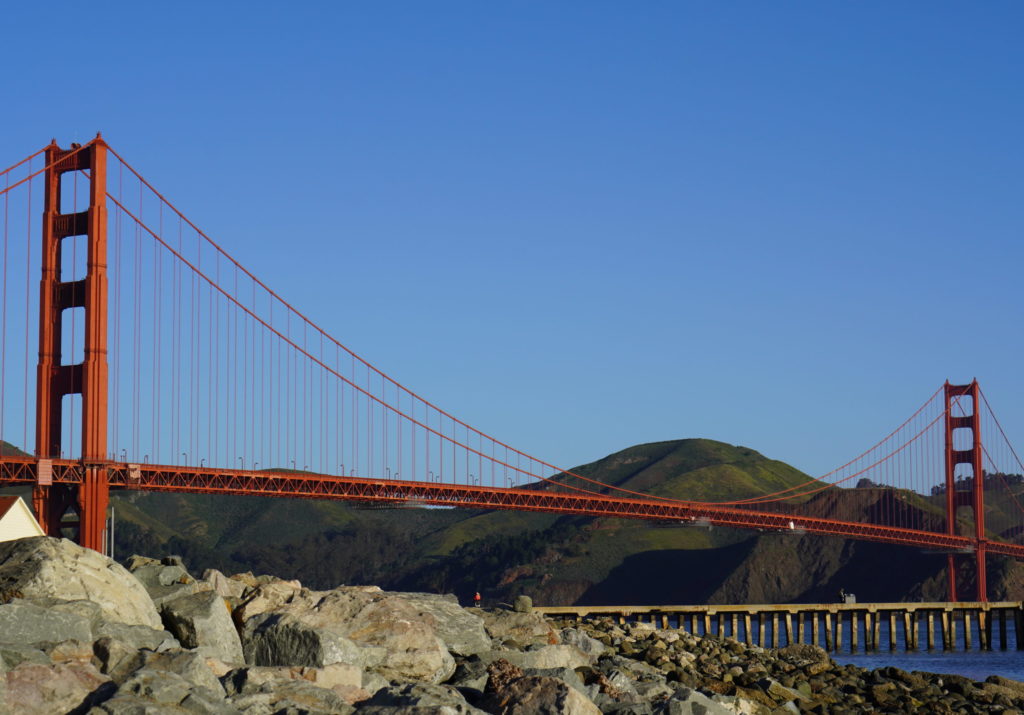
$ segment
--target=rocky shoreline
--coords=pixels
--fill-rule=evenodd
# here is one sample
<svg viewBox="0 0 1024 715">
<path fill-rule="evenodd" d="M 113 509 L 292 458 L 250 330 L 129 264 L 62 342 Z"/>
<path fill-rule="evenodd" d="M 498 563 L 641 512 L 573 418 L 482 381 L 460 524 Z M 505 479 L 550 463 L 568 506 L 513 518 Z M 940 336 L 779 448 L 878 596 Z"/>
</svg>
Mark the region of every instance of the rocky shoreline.
<svg viewBox="0 0 1024 715">
<path fill-rule="evenodd" d="M 211 569 L 196 579 L 178 558 L 132 557 L 127 568 L 65 540 L 39 537 L 0 544 L 0 708 L 3 713 L 78 713 L 120 715 L 143 713 L 358 713 L 399 715 L 483 713 L 518 714 L 540 713 L 648 715 L 819 713 L 1015 713 L 1024 711 L 1024 684 L 996 676 L 979 683 L 960 676 L 838 665 L 819 647 L 803 644 L 772 650 L 749 646 L 728 638 L 699 637 L 646 624 L 618 625 L 610 620 L 558 621 L 531 612 L 524 598 L 516 610 L 463 608 L 453 596 L 387 592 L 375 587 L 345 587 L 317 592 L 272 576 L 225 575 Z"/>
</svg>

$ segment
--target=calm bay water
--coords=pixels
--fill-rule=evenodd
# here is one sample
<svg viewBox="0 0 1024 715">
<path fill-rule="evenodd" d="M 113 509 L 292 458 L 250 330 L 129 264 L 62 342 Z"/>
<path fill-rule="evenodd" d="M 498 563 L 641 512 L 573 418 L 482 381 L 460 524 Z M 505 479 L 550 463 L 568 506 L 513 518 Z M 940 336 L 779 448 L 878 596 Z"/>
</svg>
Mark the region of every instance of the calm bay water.
<svg viewBox="0 0 1024 715">
<path fill-rule="evenodd" d="M 941 647 L 941 636 L 936 627 L 935 640 L 940 646 L 937 650 L 905 651 L 902 622 L 897 622 L 895 630 L 895 648 L 891 648 L 887 619 L 880 623 L 879 642 L 880 646 L 876 651 L 864 653 L 865 634 L 862 620 L 860 624 L 858 638 L 860 649 L 854 653 L 850 653 L 849 620 L 845 621 L 842 642 L 837 650 L 829 654 L 836 662 L 871 669 L 893 666 L 908 671 L 957 674 L 981 681 L 991 675 L 998 675 L 1024 682 L 1024 650 L 1017 651 L 1012 620 L 1008 623 L 1006 648 L 1002 650 L 999 629 L 994 622 L 992 630 L 993 650 L 979 650 L 980 636 L 976 622 L 972 623 L 971 650 L 965 650 L 964 634 L 958 618 L 957 650 L 943 651 Z M 812 630 L 808 620 L 805 624 L 804 641 L 810 643 Z M 741 618 L 735 636 L 740 640 L 746 640 Z M 730 620 L 723 621 L 724 635 L 733 636 Z M 769 621 L 766 625 L 766 642 L 771 643 L 771 625 Z M 926 643 L 923 620 L 919 638 L 922 645 Z M 785 646 L 785 636 L 780 631 L 780 644 Z M 669 625 L 679 627 L 678 619 L 673 619 Z M 703 634 L 703 626 L 698 622 L 698 634 Z"/>
<path fill-rule="evenodd" d="M 884 651 L 868 654 L 835 653 L 831 655 L 836 662 L 872 669 L 894 666 L 906 671 L 914 670 L 944 674 L 949 673 L 961 675 L 981 681 L 991 675 L 998 675 L 1016 680 L 1024 681 L 1024 651 L 1019 651 L 1015 650 L 974 651 L 964 652 L 923 651 L 907 653 L 899 651 L 892 652 Z"/>
</svg>

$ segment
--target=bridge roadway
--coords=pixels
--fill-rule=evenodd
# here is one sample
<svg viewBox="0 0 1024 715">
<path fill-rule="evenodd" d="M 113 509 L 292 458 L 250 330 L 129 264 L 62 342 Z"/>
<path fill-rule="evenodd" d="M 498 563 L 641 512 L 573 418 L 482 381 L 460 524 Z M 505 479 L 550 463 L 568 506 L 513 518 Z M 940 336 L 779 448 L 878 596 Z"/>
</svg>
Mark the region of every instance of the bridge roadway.
<svg viewBox="0 0 1024 715">
<path fill-rule="evenodd" d="M 703 503 L 621 498 L 585 493 L 560 492 L 544 489 L 506 488 L 287 472 L 242 470 L 112 462 L 102 463 L 108 470 L 110 487 L 135 490 L 344 500 L 396 505 L 426 505 L 486 509 L 500 509 L 677 522 L 686 525 L 711 525 L 768 531 L 799 532 L 920 547 L 948 552 L 974 553 L 979 545 L 973 537 L 791 514 L 750 510 Z M 36 484 L 41 470 L 55 484 L 81 484 L 86 470 L 78 460 L 39 460 L 33 457 L 0 456 L 0 484 Z M 1024 545 L 985 540 L 985 552 L 1024 559 Z"/>
</svg>

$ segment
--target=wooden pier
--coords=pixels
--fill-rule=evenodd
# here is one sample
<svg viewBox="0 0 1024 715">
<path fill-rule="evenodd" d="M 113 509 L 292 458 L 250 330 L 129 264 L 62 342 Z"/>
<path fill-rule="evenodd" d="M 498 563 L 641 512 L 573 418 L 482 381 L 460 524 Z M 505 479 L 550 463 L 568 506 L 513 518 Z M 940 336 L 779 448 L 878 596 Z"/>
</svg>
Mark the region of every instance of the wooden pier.
<svg viewBox="0 0 1024 715">
<path fill-rule="evenodd" d="M 728 636 L 751 645 L 775 648 L 795 643 L 813 643 L 833 653 L 842 650 L 871 652 L 882 650 L 963 650 L 1024 649 L 1024 614 L 1022 602 L 921 602 L 917 603 L 849 603 L 671 606 L 593 606 L 535 607 L 534 611 L 553 617 L 575 619 L 608 617 L 619 623 L 644 622 L 663 629 L 678 628 L 699 635 Z"/>
</svg>

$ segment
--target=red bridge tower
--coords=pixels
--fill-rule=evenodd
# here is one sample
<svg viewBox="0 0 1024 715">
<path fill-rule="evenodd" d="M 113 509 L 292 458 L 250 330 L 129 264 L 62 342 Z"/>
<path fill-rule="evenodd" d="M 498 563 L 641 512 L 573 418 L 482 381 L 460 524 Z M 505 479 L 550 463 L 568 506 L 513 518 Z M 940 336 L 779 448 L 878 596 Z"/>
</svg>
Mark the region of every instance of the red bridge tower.
<svg viewBox="0 0 1024 715">
<path fill-rule="evenodd" d="M 108 314 L 106 176 L 107 146 L 99 136 L 85 146 L 62 151 L 54 141 L 46 150 L 46 162 L 40 304 L 39 359 L 37 370 L 36 455 L 41 462 L 33 492 L 33 508 L 47 535 L 60 536 L 62 528 L 77 529 L 77 541 L 83 546 L 103 552 L 108 498 L 107 413 L 108 386 L 107 333 Z M 81 460 L 85 471 L 82 485 L 52 485 L 45 460 L 61 456 L 61 422 L 63 397 L 74 394 L 81 394 Z M 62 320 L 65 309 L 84 308 L 85 334 L 83 362 L 76 364 L 62 363 Z M 88 210 L 76 213 L 61 213 L 61 175 L 75 171 L 87 171 L 90 184 Z M 61 245 L 64 238 L 84 235 L 87 240 L 87 273 L 76 281 L 61 275 Z M 69 512 L 78 518 L 64 521 Z"/>
<path fill-rule="evenodd" d="M 958 535 L 956 512 L 960 506 L 970 506 L 974 515 L 977 600 L 983 602 L 987 601 L 986 567 L 986 540 L 984 505 L 984 480 L 979 403 L 979 387 L 976 379 L 967 385 L 952 385 L 947 381 L 944 386 L 945 400 L 945 457 L 947 534 Z M 948 597 L 950 601 L 958 601 L 954 553 L 948 554 Z M 954 436 L 955 430 L 970 430 L 970 448 L 961 450 L 955 449 Z M 968 478 L 972 485 L 970 490 L 956 491 L 957 465 L 967 465 L 970 469 L 969 473 L 961 472 L 960 476 Z M 965 403 L 964 397 L 970 398 L 970 414 Z M 954 403 L 961 414 L 956 417 L 953 413 Z"/>
</svg>

